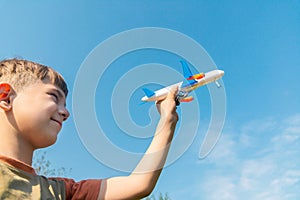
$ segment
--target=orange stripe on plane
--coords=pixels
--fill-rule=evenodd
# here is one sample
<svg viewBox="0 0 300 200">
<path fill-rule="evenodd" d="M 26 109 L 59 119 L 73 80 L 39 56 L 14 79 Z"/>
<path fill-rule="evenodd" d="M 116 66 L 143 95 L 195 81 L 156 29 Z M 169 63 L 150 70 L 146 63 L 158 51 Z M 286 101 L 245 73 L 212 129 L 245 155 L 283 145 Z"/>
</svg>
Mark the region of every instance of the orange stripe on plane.
<svg viewBox="0 0 300 200">
<path fill-rule="evenodd" d="M 205 75 L 204 73 L 198 73 L 200 74 L 196 74 L 189 77 L 186 79 L 189 80 L 200 79 L 206 76 Z"/>
</svg>

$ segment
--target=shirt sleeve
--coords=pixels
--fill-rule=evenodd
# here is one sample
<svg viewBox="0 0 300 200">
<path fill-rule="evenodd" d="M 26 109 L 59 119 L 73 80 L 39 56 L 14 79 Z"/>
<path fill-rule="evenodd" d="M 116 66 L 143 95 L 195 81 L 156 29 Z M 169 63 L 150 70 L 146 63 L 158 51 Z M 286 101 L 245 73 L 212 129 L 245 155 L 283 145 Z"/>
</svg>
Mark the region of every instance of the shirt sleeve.
<svg viewBox="0 0 300 200">
<path fill-rule="evenodd" d="M 66 195 L 66 199 L 69 200 L 79 200 L 84 199 L 93 200 L 97 200 L 99 193 L 100 189 L 101 181 L 100 179 L 92 179 L 84 180 L 77 182 L 76 183 L 73 179 L 63 178 L 52 178 L 54 179 L 61 180 L 65 183 Z"/>
</svg>

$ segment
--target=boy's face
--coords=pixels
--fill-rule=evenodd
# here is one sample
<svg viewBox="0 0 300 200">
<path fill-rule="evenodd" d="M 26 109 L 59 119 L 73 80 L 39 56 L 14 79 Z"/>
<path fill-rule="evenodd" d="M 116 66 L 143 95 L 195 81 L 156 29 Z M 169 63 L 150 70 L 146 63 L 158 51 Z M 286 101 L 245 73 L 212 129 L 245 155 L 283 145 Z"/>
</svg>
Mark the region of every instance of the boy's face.
<svg viewBox="0 0 300 200">
<path fill-rule="evenodd" d="M 21 91 L 17 93 L 12 102 L 12 110 L 14 118 L 17 131 L 24 140 L 35 148 L 40 148 L 49 146 L 55 143 L 57 136 L 58 132 L 61 130 L 63 121 L 64 121 L 69 117 L 69 113 L 65 106 L 66 102 L 65 96 L 61 89 L 54 85 L 48 82 L 39 81 L 28 86 Z"/>
</svg>

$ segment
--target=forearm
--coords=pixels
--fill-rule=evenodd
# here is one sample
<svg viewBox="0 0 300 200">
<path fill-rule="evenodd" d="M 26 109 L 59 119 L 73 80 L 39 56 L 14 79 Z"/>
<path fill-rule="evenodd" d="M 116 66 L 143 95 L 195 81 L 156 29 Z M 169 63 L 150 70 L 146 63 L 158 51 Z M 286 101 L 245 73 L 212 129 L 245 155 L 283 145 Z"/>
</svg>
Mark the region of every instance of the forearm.
<svg viewBox="0 0 300 200">
<path fill-rule="evenodd" d="M 162 170 L 166 160 L 169 150 L 174 133 L 175 128 L 176 124 L 176 121 L 172 121 L 165 119 L 167 118 L 162 118 L 159 122 L 153 139 L 145 154 L 139 163 L 130 176 L 134 181 L 132 182 L 138 183 L 138 187 L 136 189 L 140 189 L 143 194 L 141 195 L 144 196 L 150 194 L 152 190 L 153 190 Z"/>
<path fill-rule="evenodd" d="M 139 199 L 144 197 L 150 194 L 154 188 L 157 181 L 165 163 L 174 133 L 178 118 L 176 111 L 176 104 L 174 100 L 178 90 L 174 90 L 169 93 L 166 99 L 156 102 L 156 105 L 161 117 L 152 141 L 150 145 L 144 155 L 140 161 L 137 166 L 129 176 L 119 177 L 115 177 L 104 180 L 102 182 L 99 195 L 99 199 Z"/>
<path fill-rule="evenodd" d="M 99 199 L 139 199 L 149 195 L 153 190 L 161 172 L 167 157 L 167 156 L 173 136 L 176 124 L 176 122 L 172 122 L 162 118 L 159 122 L 155 134 L 151 143 L 144 155 L 137 166 L 131 174 L 131 175 L 123 177 L 116 177 L 105 180 L 104 179 L 101 187 L 101 191 L 99 195 Z M 113 190 L 118 187 L 118 192 Z"/>
<path fill-rule="evenodd" d="M 152 141 L 145 154 L 135 169 L 134 168 L 133 174 L 145 174 L 145 172 L 151 172 L 156 171 L 162 168 L 164 164 L 170 147 L 174 132 L 176 124 L 176 121 L 173 121 L 162 118 L 159 122 L 154 136 Z"/>
</svg>

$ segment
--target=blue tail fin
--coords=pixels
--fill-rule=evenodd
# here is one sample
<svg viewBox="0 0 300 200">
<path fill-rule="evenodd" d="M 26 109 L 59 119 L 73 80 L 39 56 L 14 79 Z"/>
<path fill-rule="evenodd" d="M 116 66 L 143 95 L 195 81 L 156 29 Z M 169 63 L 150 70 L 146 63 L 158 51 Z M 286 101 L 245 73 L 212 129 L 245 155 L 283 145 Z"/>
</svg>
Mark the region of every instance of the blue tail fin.
<svg viewBox="0 0 300 200">
<path fill-rule="evenodd" d="M 182 60 L 180 61 L 182 66 L 183 72 L 183 74 L 186 79 L 193 75 L 190 69 L 189 68 L 187 63 L 185 62 L 187 61 Z"/>
<path fill-rule="evenodd" d="M 153 96 L 156 94 L 154 92 L 146 88 L 143 88 L 143 90 L 145 94 L 148 98 Z"/>
<path fill-rule="evenodd" d="M 191 71 L 188 66 L 187 62 L 183 60 L 180 61 L 182 66 L 183 72 L 183 74 L 185 78 L 185 80 L 192 76 L 193 75 Z M 188 82 L 189 85 L 192 85 L 198 82 L 194 80 L 191 80 L 189 81 Z"/>
</svg>

